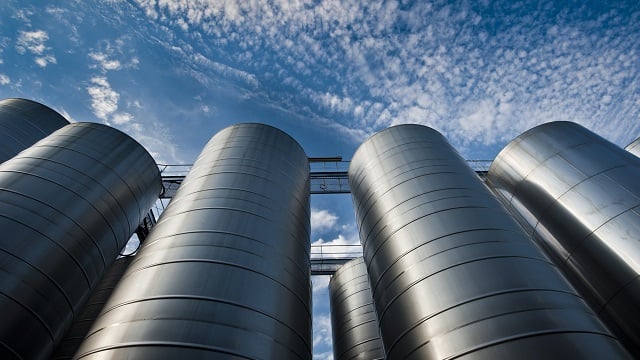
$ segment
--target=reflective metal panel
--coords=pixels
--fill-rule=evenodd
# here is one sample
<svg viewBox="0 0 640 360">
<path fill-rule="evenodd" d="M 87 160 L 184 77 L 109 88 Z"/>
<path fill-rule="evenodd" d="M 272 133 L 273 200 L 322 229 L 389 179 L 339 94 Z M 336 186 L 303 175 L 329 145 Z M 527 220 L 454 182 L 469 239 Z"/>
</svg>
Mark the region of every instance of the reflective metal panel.
<svg viewBox="0 0 640 360">
<path fill-rule="evenodd" d="M 117 130 L 96 123 L 73 123 L 62 128 L 0 165 L 0 280 L 0 308 L 3 314 L 0 323 L 0 359 L 9 354 L 27 359 L 47 358 L 53 350 L 54 344 L 62 338 L 73 317 L 87 298 L 90 290 L 95 286 L 156 199 L 160 191 L 160 179 L 158 169 L 150 155 L 134 140 Z"/>
<path fill-rule="evenodd" d="M 71 326 L 60 343 L 51 359 L 71 359 L 84 339 L 93 323 L 102 310 L 122 276 L 133 259 L 133 257 L 123 257 L 118 259 L 110 266 L 97 287 L 92 292 L 82 310 L 75 318 Z"/>
<path fill-rule="evenodd" d="M 638 279 L 640 274 L 640 217 L 637 212 L 640 207 L 640 159 L 577 124 L 569 122 L 554 122 L 538 126 L 517 137 L 496 157 L 488 173 L 488 183 L 503 199 L 520 221 L 554 260 L 593 308 L 636 356 L 640 357 L 640 290 Z"/>
<path fill-rule="evenodd" d="M 0 100 L 0 163 L 4 162 L 53 132 L 70 123 L 55 111 L 39 103 L 30 100 L 22 99 L 12 98 L 8 99 Z"/>
<path fill-rule="evenodd" d="M 640 157 L 640 138 L 638 138 L 627 146 L 625 149 L 638 157 Z"/>
<path fill-rule="evenodd" d="M 141 248 L 76 355 L 80 359 L 193 359 L 197 358 L 218 359 L 311 359 L 311 292 L 309 272 L 310 231 L 309 216 L 309 167 L 306 154 L 294 140 L 280 130 L 262 124 L 239 124 L 222 130 L 210 140 Z"/>
<path fill-rule="evenodd" d="M 385 355 L 379 332 L 377 317 L 375 311 L 364 259 L 360 257 L 350 261 L 341 266 L 332 277 L 329 285 L 333 344 L 334 359 L 338 360 L 359 359 L 363 360 L 384 359 Z"/>
<path fill-rule="evenodd" d="M 362 144 L 354 156 L 348 172 L 364 254 L 385 349 L 388 359 L 443 359 L 462 358 L 485 359 L 538 359 L 550 355 L 583 359 L 628 358 L 628 354 L 538 248 L 511 217 L 440 133 L 427 127 L 416 125 L 401 125 L 381 131 Z"/>
</svg>

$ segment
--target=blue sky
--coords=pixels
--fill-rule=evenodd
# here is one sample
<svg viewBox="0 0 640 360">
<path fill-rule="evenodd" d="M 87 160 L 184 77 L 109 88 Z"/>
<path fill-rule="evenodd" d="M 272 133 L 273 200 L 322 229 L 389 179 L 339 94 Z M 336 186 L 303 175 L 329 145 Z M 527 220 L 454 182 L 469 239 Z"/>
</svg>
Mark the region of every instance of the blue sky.
<svg viewBox="0 0 640 360">
<path fill-rule="evenodd" d="M 574 120 L 622 147 L 640 136 L 640 1 L 428 1 L 166 0 L 41 1 L 3 0 L 0 4 L 0 98 L 23 97 L 40 101 L 72 120 L 103 122 L 125 131 L 144 145 L 160 163 L 192 163 L 206 141 L 220 129 L 238 122 L 261 122 L 275 125 L 296 138 L 310 156 L 342 156 L 349 160 L 359 144 L 371 134 L 394 124 L 421 123 L 441 131 L 466 159 L 492 159 L 509 140 L 536 124 L 554 120 Z M 349 196 L 313 196 L 313 241 L 348 243 L 357 242 Z M 326 278 L 315 278 L 315 358 L 330 359 L 330 339 L 327 316 Z"/>
</svg>

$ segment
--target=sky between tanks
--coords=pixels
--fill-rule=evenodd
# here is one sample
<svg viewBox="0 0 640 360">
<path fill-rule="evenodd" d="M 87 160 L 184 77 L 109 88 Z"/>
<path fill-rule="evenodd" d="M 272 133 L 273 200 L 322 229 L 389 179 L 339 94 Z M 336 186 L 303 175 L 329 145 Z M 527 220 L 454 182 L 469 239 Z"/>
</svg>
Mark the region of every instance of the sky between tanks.
<svg viewBox="0 0 640 360">
<path fill-rule="evenodd" d="M 309 156 L 342 156 L 349 160 L 359 144 L 375 132 L 395 124 L 420 123 L 441 131 L 466 159 L 492 159 L 509 140 L 534 125 L 553 120 L 574 120 L 622 147 L 640 136 L 640 2 L 636 1 L 338 1 L 287 1 L 121 0 L 48 2 L 44 1 L 5 0 L 0 3 L 0 98 L 23 97 L 40 101 L 72 120 L 102 122 L 123 130 L 143 144 L 159 163 L 191 163 L 212 135 L 230 124 L 247 121 L 269 123 L 287 132 L 301 144 Z M 313 196 L 313 241 L 348 243 L 357 242 L 349 196 Z M 326 301 L 326 277 L 316 279 L 315 337 L 317 359 L 330 358 Z"/>
</svg>

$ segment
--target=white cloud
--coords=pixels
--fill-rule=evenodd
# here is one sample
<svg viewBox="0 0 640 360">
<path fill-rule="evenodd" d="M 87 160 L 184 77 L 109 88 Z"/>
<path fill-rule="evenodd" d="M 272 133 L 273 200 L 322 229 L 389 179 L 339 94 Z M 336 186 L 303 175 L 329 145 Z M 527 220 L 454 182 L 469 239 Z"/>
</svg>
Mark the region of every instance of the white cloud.
<svg viewBox="0 0 640 360">
<path fill-rule="evenodd" d="M 34 31 L 20 31 L 16 43 L 16 49 L 18 53 L 23 54 L 28 52 L 35 56 L 34 61 L 41 67 L 45 67 L 49 64 L 54 64 L 57 62 L 55 56 L 48 52 L 52 49 L 46 46 L 46 42 L 49 40 L 49 36 L 47 32 L 42 30 L 36 30 Z"/>
<path fill-rule="evenodd" d="M 121 112 L 113 114 L 112 119 L 113 123 L 117 125 L 122 125 L 130 122 L 133 118 L 133 116 L 129 113 L 124 112 Z"/>
<path fill-rule="evenodd" d="M 334 359 L 333 354 L 331 351 L 327 351 L 327 352 L 318 353 L 314 353 L 313 355 L 313 359 L 316 360 L 332 360 Z"/>
<path fill-rule="evenodd" d="M 311 230 L 312 232 L 332 229 L 336 224 L 339 218 L 336 214 L 324 209 L 320 210 L 312 208 L 310 220 L 311 224 Z"/>
<path fill-rule="evenodd" d="M 502 30 L 492 35 L 494 17 L 486 17 L 480 8 L 463 4 L 458 7 L 427 2 L 403 3 L 274 1 L 224 2 L 156 1 L 138 0 L 138 4 L 153 18 L 172 26 L 177 35 L 188 25 L 189 33 L 208 39 L 200 56 L 193 48 L 185 53 L 202 68 L 190 70 L 205 87 L 213 84 L 208 71 L 243 81 L 250 90 L 261 90 L 273 107 L 286 108 L 359 141 L 361 136 L 394 124 L 421 123 L 441 130 L 457 146 L 491 146 L 503 144 L 530 126 L 550 120 L 573 120 L 604 133 L 605 137 L 621 143 L 630 140 L 627 131 L 640 132 L 640 125 L 612 126 L 640 116 L 637 101 L 639 70 L 633 61 L 640 51 L 637 28 L 631 20 L 640 15 L 635 9 L 628 14 L 602 8 L 598 17 L 591 17 L 588 7 L 553 14 L 542 8 L 516 7 L 500 16 Z M 224 63 L 209 54 L 221 53 L 226 57 Z"/>
<path fill-rule="evenodd" d="M 27 51 L 32 52 L 30 53 L 41 55 L 47 49 L 45 43 L 49 38 L 48 33 L 42 30 L 35 31 L 20 31 L 17 41 L 17 45 L 16 45 L 18 52 L 23 53 Z"/>
<path fill-rule="evenodd" d="M 331 325 L 331 319 L 329 315 L 321 315 L 319 314 L 314 316 L 313 321 L 314 330 L 313 333 L 313 347 L 316 348 L 320 346 L 331 346 L 332 342 Z"/>
<path fill-rule="evenodd" d="M 199 53 L 195 53 L 191 55 L 191 61 L 208 69 L 229 79 L 237 81 L 241 81 L 246 85 L 256 89 L 260 84 L 256 76 L 248 72 L 236 69 L 232 67 L 212 60 Z"/>
<path fill-rule="evenodd" d="M 46 55 L 48 56 L 39 57 L 35 57 L 34 60 L 40 67 L 45 67 L 49 64 L 56 64 L 57 62 L 56 58 L 50 55 Z"/>
<path fill-rule="evenodd" d="M 137 49 L 136 42 L 130 35 L 125 35 L 115 39 L 107 39 L 99 41 L 96 47 L 89 52 L 88 56 L 92 63 L 89 67 L 93 69 L 99 69 L 103 75 L 110 71 L 116 71 L 126 69 L 137 69 L 140 63 L 140 60 L 137 55 Z"/>
<path fill-rule="evenodd" d="M 312 276 L 312 289 L 314 294 L 327 291 L 330 280 L 330 276 L 326 275 L 317 275 Z"/>
<path fill-rule="evenodd" d="M 120 95 L 112 89 L 106 77 L 100 76 L 96 76 L 91 79 L 91 85 L 87 87 L 87 91 L 91 98 L 91 105 L 94 115 L 98 118 L 106 122 L 108 121 L 109 116 L 118 110 L 118 102 Z"/>
<path fill-rule="evenodd" d="M 0 73 L 0 85 L 7 85 L 11 83 L 11 81 L 9 77 L 7 75 Z"/>
<path fill-rule="evenodd" d="M 72 123 L 77 122 L 77 120 L 72 117 L 65 109 L 61 109 L 59 112 L 65 119 Z"/>
<path fill-rule="evenodd" d="M 111 70 L 119 70 L 123 67 L 119 60 L 115 59 L 109 59 L 108 55 L 103 53 L 91 52 L 88 56 L 97 63 L 100 68 L 104 71 Z"/>
</svg>

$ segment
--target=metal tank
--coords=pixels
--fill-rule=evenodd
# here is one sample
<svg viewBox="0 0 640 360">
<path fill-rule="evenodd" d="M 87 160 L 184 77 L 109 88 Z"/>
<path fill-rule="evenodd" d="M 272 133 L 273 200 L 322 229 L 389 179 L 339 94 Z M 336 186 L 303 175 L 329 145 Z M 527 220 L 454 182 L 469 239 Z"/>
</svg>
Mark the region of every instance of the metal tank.
<svg viewBox="0 0 640 360">
<path fill-rule="evenodd" d="M 579 125 L 571 122 L 553 122 L 538 126 L 522 134 L 506 146 L 495 159 L 488 173 L 488 182 L 503 199 L 527 230 L 547 252 L 604 321 L 633 353 L 640 358 L 640 246 L 640 159 Z"/>
<path fill-rule="evenodd" d="M 309 167 L 306 154 L 294 140 L 278 129 L 262 124 L 239 124 L 224 129 L 215 135 L 205 147 L 177 192 L 142 246 L 76 355 L 76 359 L 311 359 L 311 298 L 309 254 L 310 250 Z"/>
<path fill-rule="evenodd" d="M 638 157 L 640 157 L 640 138 L 638 138 L 627 146 L 627 147 L 624 149 L 631 153 Z"/>
<path fill-rule="evenodd" d="M 125 256 L 117 259 L 109 268 L 96 288 L 92 291 L 91 295 L 85 304 L 82 310 L 74 319 L 73 323 L 56 349 L 53 356 L 51 356 L 51 360 L 71 359 L 86 336 L 93 323 L 104 307 L 107 301 L 133 259 L 133 256 Z"/>
<path fill-rule="evenodd" d="M 0 307 L 2 314 L 0 325 L 0 358 L 44 359 L 49 356 L 93 288 L 116 257 L 159 194 L 161 183 L 156 164 L 144 148 L 124 133 L 104 125 L 92 123 L 73 123 L 62 128 L 0 165 L 0 295 Z"/>
<path fill-rule="evenodd" d="M 385 353 L 379 331 L 377 317 L 375 311 L 364 259 L 361 257 L 350 261 L 341 266 L 330 279 L 329 288 L 334 360 L 350 360 L 354 359 L 365 360 L 385 359 Z"/>
<path fill-rule="evenodd" d="M 354 155 L 349 171 L 349 178 L 363 249 L 387 359 L 539 359 L 547 358 L 604 359 L 629 358 L 628 354 L 542 252 L 522 230 L 440 133 L 428 127 L 417 125 L 400 125 L 381 131 L 362 144 Z"/>
<path fill-rule="evenodd" d="M 48 135 L 60 128 L 70 123 L 55 111 L 46 106 L 31 100 L 15 98 L 6 99 L 0 100 L 0 163 L 4 162 Z"/>
</svg>

